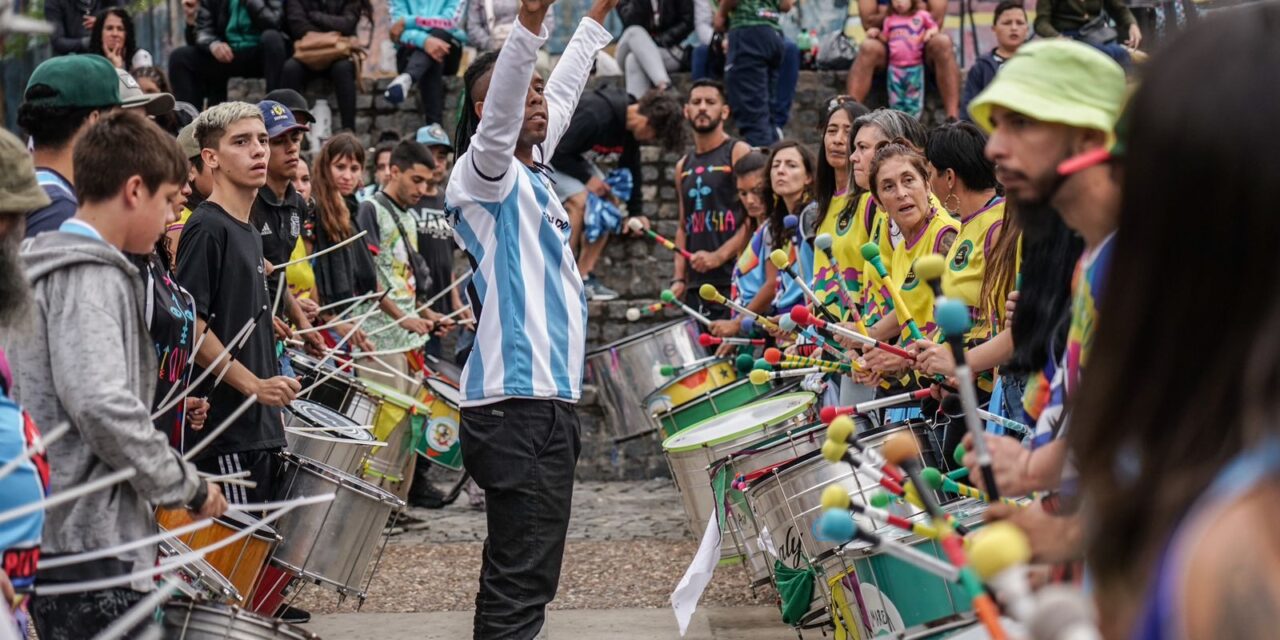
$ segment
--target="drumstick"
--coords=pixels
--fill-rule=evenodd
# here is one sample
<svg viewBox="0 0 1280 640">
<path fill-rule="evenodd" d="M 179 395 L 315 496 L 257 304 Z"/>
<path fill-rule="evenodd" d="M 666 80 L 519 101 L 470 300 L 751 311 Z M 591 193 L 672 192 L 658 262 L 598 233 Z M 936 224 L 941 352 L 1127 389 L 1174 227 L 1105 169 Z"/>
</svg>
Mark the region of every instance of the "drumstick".
<svg viewBox="0 0 1280 640">
<path fill-rule="evenodd" d="M 49 445 L 55 442 L 71 430 L 70 423 L 62 422 L 45 435 L 37 435 L 30 447 L 25 448 L 19 456 L 9 461 L 0 468 L 0 479 L 6 477 L 35 455 L 44 453 Z"/>
<path fill-rule="evenodd" d="M 413 346 L 409 348 L 399 348 L 365 352 L 363 351 L 353 351 L 351 354 L 352 357 L 365 358 L 370 358 L 378 356 L 403 354 L 414 349 Z"/>
<path fill-rule="evenodd" d="M 422 380 L 414 378 L 404 373 L 393 367 L 379 357 L 375 356 L 371 358 L 374 362 L 382 367 L 382 370 L 357 364 L 353 361 L 348 361 L 341 366 L 345 367 L 349 367 L 359 371 L 381 375 L 391 374 L 399 378 L 416 386 L 421 384 Z"/>
<path fill-rule="evenodd" d="M 977 532 L 971 537 L 969 552 L 970 562 L 979 578 L 992 587 L 1012 618 L 1024 623 L 1029 622 L 1033 615 L 1036 605 L 1027 576 L 1026 566 L 1031 560 L 1032 550 L 1026 534 L 1017 526 L 1008 521 L 991 523 Z"/>
<path fill-rule="evenodd" d="M 298 433 L 325 432 L 331 432 L 335 430 L 335 427 L 286 427 L 286 431 L 292 431 Z M 354 429 L 370 431 L 374 429 L 375 425 L 343 425 L 341 429 Z"/>
<path fill-rule="evenodd" d="M 278 265 L 273 265 L 273 270 L 277 270 L 282 269 L 314 259 L 338 249 L 366 235 L 368 230 L 364 230 L 348 238 L 322 250 L 313 253 Z"/>
<path fill-rule="evenodd" d="M 844 327 L 813 316 L 806 307 L 798 305 L 791 309 L 790 316 L 798 325 L 810 325 L 849 338 L 867 346 L 884 351 L 893 355 L 910 360 L 914 359 L 907 351 L 851 330 Z"/>
<path fill-rule="evenodd" d="M 649 229 L 645 229 L 642 222 L 635 218 L 628 219 L 628 227 L 632 232 L 639 233 L 643 233 L 660 245 L 671 251 L 678 253 L 687 260 L 692 260 L 692 254 L 686 250 L 678 247 L 670 240 Z"/>
<path fill-rule="evenodd" d="M 350 322 L 354 322 L 366 317 L 382 313 L 382 308 L 376 307 L 362 315 L 345 318 L 341 314 L 326 324 L 312 327 L 308 329 L 302 329 L 294 331 L 294 335 L 300 335 L 322 331 L 342 325 Z M 372 333 L 367 335 L 374 335 Z"/>
<path fill-rule="evenodd" d="M 801 290 L 804 296 L 813 303 L 820 312 L 834 322 L 840 321 L 818 300 L 816 295 L 795 270 L 788 254 L 780 249 L 775 249 L 770 255 L 770 259 L 774 266 L 787 275 Z"/>
<path fill-rule="evenodd" d="M 261 317 L 254 320 L 248 332 L 240 339 L 239 344 L 234 345 L 229 353 L 229 358 L 227 366 L 223 367 L 215 379 L 210 390 L 217 388 L 230 370 L 235 359 L 239 352 L 252 336 L 254 330 Z"/>
<path fill-rule="evenodd" d="M 637 308 L 633 307 L 626 310 L 625 315 L 626 319 L 631 322 L 637 321 L 642 317 L 646 317 L 654 315 L 658 313 L 668 305 L 660 302 L 654 303 L 642 308 Z"/>
<path fill-rule="evenodd" d="M 807 367 L 809 368 L 793 369 L 782 371 L 767 371 L 756 369 L 750 372 L 749 378 L 753 385 L 764 385 L 770 380 L 794 377 L 803 377 L 815 373 L 825 373 L 820 367 Z"/>
<path fill-rule="evenodd" d="M 694 310 L 676 298 L 673 292 L 668 289 L 661 290 L 660 297 L 663 302 L 677 306 L 688 315 L 705 326 L 710 327 L 711 322 L 708 318 Z"/>
<path fill-rule="evenodd" d="M 56 494 L 35 502 L 17 506 L 0 513 L 0 524 L 34 512 L 48 509 L 127 480 L 135 476 L 137 472 L 134 467 L 126 467 L 84 484 L 76 485 Z"/>
<path fill-rule="evenodd" d="M 185 566 L 207 554 L 235 543 L 283 516 L 300 506 L 334 500 L 335 494 L 328 493 L 299 499 L 298 504 L 282 508 L 267 515 L 232 535 L 217 542 L 169 559 L 154 566 L 131 574 L 96 580 L 73 583 L 58 584 L 36 589 L 37 595 L 59 595 L 102 590 L 130 584 L 135 580 L 149 578 L 179 566 Z"/>
<path fill-rule="evenodd" d="M 235 420 L 248 410 L 253 403 L 257 401 L 258 395 L 254 394 L 248 397 L 228 416 L 216 427 L 212 430 L 196 445 L 183 455 L 183 461 L 190 461 L 197 454 L 212 443 L 218 436 L 232 425 Z"/>
<path fill-rule="evenodd" d="M 178 395 L 169 401 L 162 404 L 149 418 L 154 421 L 168 411 L 178 402 L 186 397 L 217 368 L 222 359 L 230 353 L 231 346 L 240 339 L 256 325 L 256 320 L 250 319 L 232 338 L 194 381 L 190 382 Z M 195 351 L 191 356 L 194 360 Z"/>
<path fill-rule="evenodd" d="M 753 339 L 729 337 L 722 338 L 713 336 L 709 334 L 701 334 L 698 340 L 700 345 L 704 347 L 710 347 L 722 344 L 747 345 L 754 346 L 765 346 L 765 339 Z"/>
<path fill-rule="evenodd" d="M 911 340 L 920 340 L 923 336 L 902 299 L 898 286 L 894 283 L 882 261 L 879 246 L 871 241 L 862 246 L 861 251 L 863 256 L 873 267 L 889 295 L 890 301 L 898 315 L 899 325 L 905 325 L 908 329 Z"/>
<path fill-rule="evenodd" d="M 932 394 L 928 388 L 864 402 L 849 406 L 828 406 L 821 409 L 819 414 L 822 421 L 831 424 L 837 417 L 864 414 L 874 410 L 890 407 L 926 398 Z"/>
<path fill-rule="evenodd" d="M 427 300 L 415 310 L 415 315 L 427 309 L 432 304 L 467 280 L 473 273 L 473 269 L 469 269 L 463 274 L 455 278 L 449 285 Z"/>
<path fill-rule="evenodd" d="M 249 471 L 241 471 L 224 474 L 216 474 L 199 471 L 198 470 L 197 475 L 202 478 L 212 481 L 216 481 L 239 478 L 246 478 L 251 475 Z"/>
<path fill-rule="evenodd" d="M 865 474 L 873 478 L 876 482 L 896 496 L 904 496 L 905 490 L 900 482 L 891 477 L 882 469 L 876 467 L 865 459 L 853 453 L 848 442 L 836 439 L 829 432 L 826 440 L 820 450 L 823 458 L 835 465 L 842 461 L 850 465 L 854 470 Z"/>
<path fill-rule="evenodd" d="M 930 487 L 937 491 L 943 491 L 989 503 L 998 502 L 1014 508 L 1025 508 L 1025 504 L 1009 498 L 1002 497 L 995 499 L 974 487 L 957 482 L 953 479 L 942 474 L 938 469 L 931 467 L 925 467 L 922 471 L 922 478 Z"/>
<path fill-rule="evenodd" d="M 815 525 L 822 538 L 847 544 L 856 538 L 869 543 L 878 550 L 949 582 L 956 582 L 960 576 L 960 570 L 944 561 L 915 549 L 905 544 L 879 536 L 858 526 L 853 520 L 847 509 L 831 508 L 822 513 Z"/>
<path fill-rule="evenodd" d="M 967 363 L 965 356 L 964 337 L 971 323 L 968 309 L 959 300 L 945 299 L 939 302 L 935 314 L 951 349 L 956 363 L 955 376 L 958 380 L 961 400 L 964 407 L 966 427 L 973 440 L 978 463 L 983 475 L 984 487 L 993 499 L 998 499 L 1000 495 L 994 473 L 992 458 L 977 411 L 978 404 L 972 370 Z"/>
<path fill-rule="evenodd" d="M 832 484 L 825 488 L 821 496 L 821 504 L 825 510 L 837 510 L 852 511 L 888 525 L 896 527 L 920 536 L 933 539 L 937 536 L 937 531 L 926 524 L 915 522 L 882 509 L 866 505 L 858 501 L 854 501 L 845 488 L 837 484 Z"/>
<path fill-rule="evenodd" d="M 452 312 L 435 320 L 436 323 L 451 319 L 471 309 L 472 307 L 469 303 Z"/>
<path fill-rule="evenodd" d="M 94 640 L 115 640 L 123 637 L 138 624 L 155 615 L 155 610 L 179 592 L 178 588 L 183 580 L 170 573 L 163 581 L 154 592 L 131 606 L 123 615 L 116 619 L 107 627 L 94 637 Z"/>
<path fill-rule="evenodd" d="M 280 302 L 282 299 L 286 283 L 285 280 L 285 272 L 281 270 L 279 279 L 278 279 L 276 295 L 271 308 L 270 316 L 275 317 L 279 307 Z"/>
<path fill-rule="evenodd" d="M 344 305 L 352 304 L 381 295 L 379 291 L 375 291 L 370 293 L 351 297 L 321 306 L 317 310 L 317 312 L 321 312 Z"/>
<path fill-rule="evenodd" d="M 661 365 L 659 368 L 659 374 L 668 377 L 677 375 L 699 367 L 704 364 L 721 359 L 718 356 L 712 355 L 680 365 Z"/>
<path fill-rule="evenodd" d="M 904 482 L 905 477 L 901 470 L 886 461 L 879 451 L 864 446 L 855 435 L 856 426 L 852 419 L 846 416 L 841 416 L 834 419 L 830 424 L 827 431 L 827 438 L 845 446 L 851 446 L 858 451 L 859 455 L 874 465 L 878 465 L 879 470 L 900 485 Z M 902 495 L 902 491 L 897 491 L 898 495 Z"/>
<path fill-rule="evenodd" d="M 403 322 L 409 319 L 421 317 L 418 314 L 427 307 L 417 308 L 413 314 L 405 314 L 400 318 L 384 326 L 369 332 L 365 335 L 370 336 L 377 335 L 393 327 L 399 326 Z M 450 319 L 471 308 L 471 305 L 468 304 L 451 313 L 436 320 L 438 322 Z"/>
<path fill-rule="evenodd" d="M 767 329 L 772 329 L 776 330 L 779 327 L 773 321 L 732 300 L 728 299 L 719 293 L 715 286 L 708 283 L 701 286 L 699 290 L 699 295 L 705 300 L 725 305 L 752 319 L 758 324 Z"/>
<path fill-rule="evenodd" d="M 1018 432 L 1025 436 L 1030 433 L 1030 428 L 1026 425 L 1005 417 L 997 415 L 986 410 L 978 409 L 977 413 L 980 418 L 989 422 L 993 422 L 1007 430 Z"/>
<path fill-rule="evenodd" d="M 332 358 L 338 351 L 345 344 L 358 333 L 359 328 L 367 321 L 371 314 L 367 314 L 357 320 L 345 336 L 335 344 L 335 346 L 326 350 L 323 357 L 317 362 L 316 367 L 318 368 L 322 366 Z M 380 307 L 381 301 L 392 291 L 386 288 L 374 304 L 375 309 Z M 327 380 L 337 374 L 338 370 L 335 370 L 316 383 L 312 388 Z"/>
</svg>

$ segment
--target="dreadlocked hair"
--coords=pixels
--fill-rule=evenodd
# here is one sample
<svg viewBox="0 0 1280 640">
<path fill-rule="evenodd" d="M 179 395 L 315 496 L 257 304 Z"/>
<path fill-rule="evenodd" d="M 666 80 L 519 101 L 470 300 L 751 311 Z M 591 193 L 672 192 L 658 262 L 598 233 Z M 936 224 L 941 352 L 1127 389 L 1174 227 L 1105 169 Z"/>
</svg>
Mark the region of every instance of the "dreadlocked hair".
<svg viewBox="0 0 1280 640">
<path fill-rule="evenodd" d="M 454 139 L 456 146 L 455 157 L 461 157 L 469 147 L 471 138 L 474 134 L 478 126 L 480 118 L 475 112 L 475 101 L 473 91 L 477 81 L 492 70 L 498 58 L 498 51 L 490 51 L 482 54 L 473 61 L 464 74 L 463 78 L 464 90 L 460 103 Z"/>
</svg>

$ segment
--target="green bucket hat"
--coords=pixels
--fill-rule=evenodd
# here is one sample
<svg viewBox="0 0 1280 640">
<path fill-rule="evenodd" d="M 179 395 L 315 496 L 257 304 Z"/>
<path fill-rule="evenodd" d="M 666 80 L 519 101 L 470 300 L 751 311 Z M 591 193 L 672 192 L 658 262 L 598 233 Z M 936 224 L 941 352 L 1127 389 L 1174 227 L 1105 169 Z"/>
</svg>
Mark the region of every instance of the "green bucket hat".
<svg viewBox="0 0 1280 640">
<path fill-rule="evenodd" d="M 25 92 L 27 103 L 56 107 L 84 108 L 121 106 L 122 102 L 120 94 L 120 80 L 113 65 L 101 56 L 87 54 L 62 56 L 49 59 L 40 64 L 31 74 Z M 35 98 L 30 97 L 31 89 L 37 85 L 46 85 L 55 91 L 52 95 Z"/>
<path fill-rule="evenodd" d="M 32 158 L 25 146 L 18 138 L 6 130 L 0 127 L 0 215 L 8 215 L 27 212 L 47 206 L 50 202 L 49 197 L 37 181 Z"/>
<path fill-rule="evenodd" d="M 1110 146 L 1114 138 L 1113 128 L 1122 110 L 1126 93 L 1124 70 L 1109 57 L 1090 46 L 1069 40 L 1054 39 L 1034 42 L 1022 46 L 1014 57 L 1004 64 L 991 82 L 969 105 L 969 112 L 974 122 L 990 134 L 992 128 L 990 117 L 992 107 L 1000 106 L 1040 121 L 1108 132 Z"/>
</svg>

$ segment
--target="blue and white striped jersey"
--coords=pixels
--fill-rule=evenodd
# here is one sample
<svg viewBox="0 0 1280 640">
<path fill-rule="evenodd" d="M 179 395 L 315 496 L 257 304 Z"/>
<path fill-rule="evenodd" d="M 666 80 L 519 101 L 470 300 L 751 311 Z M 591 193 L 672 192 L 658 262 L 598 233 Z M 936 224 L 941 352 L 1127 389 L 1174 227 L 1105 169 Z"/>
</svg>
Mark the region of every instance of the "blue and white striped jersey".
<svg viewBox="0 0 1280 640">
<path fill-rule="evenodd" d="M 475 274 L 467 291 L 478 320 L 476 340 L 460 380 L 463 407 L 477 406 L 511 398 L 545 398 L 574 402 L 579 400 L 585 348 L 586 305 L 582 282 L 569 244 L 570 220 L 540 169 L 527 166 L 513 156 L 523 123 L 529 83 L 534 71 L 537 51 L 546 40 L 546 33 L 535 36 L 517 21 L 497 60 L 483 106 L 481 119 L 467 151 L 457 160 L 446 191 L 446 205 L 453 222 L 455 242 L 467 253 Z M 571 118 L 587 80 L 596 53 L 611 41 L 611 34 L 594 20 L 584 17 L 542 92 L 548 108 L 547 140 L 533 151 L 539 162 L 551 157 Z"/>
</svg>

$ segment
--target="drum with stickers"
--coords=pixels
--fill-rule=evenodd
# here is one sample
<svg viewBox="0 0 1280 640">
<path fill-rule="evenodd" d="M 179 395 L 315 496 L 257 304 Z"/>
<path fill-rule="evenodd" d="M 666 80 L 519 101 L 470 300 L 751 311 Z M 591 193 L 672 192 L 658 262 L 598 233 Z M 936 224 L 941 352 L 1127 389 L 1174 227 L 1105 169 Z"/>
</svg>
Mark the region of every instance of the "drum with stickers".
<svg viewBox="0 0 1280 640">
<path fill-rule="evenodd" d="M 660 439 L 665 439 L 691 426 L 716 415 L 747 404 L 769 393 L 773 388 L 773 384 L 756 385 L 746 378 L 739 379 L 738 373 L 729 360 L 716 359 L 701 366 L 687 368 L 665 385 L 656 390 L 645 399 L 645 408 L 659 431 Z"/>
<path fill-rule="evenodd" d="M 285 413 L 285 435 L 289 450 L 301 456 L 319 461 L 353 475 L 359 474 L 364 463 L 376 448 L 387 446 L 372 436 L 369 426 L 361 425 L 332 409 L 317 403 L 305 400 L 294 400 Z"/>
<path fill-rule="evenodd" d="M 696 537 L 701 539 L 713 513 L 717 513 L 717 492 L 721 497 L 731 478 L 710 476 L 709 472 L 716 461 L 774 434 L 814 422 L 816 397 L 812 393 L 799 392 L 760 401 L 720 415 L 693 426 L 664 441 L 663 448 L 679 491 L 689 527 Z M 721 561 L 739 559 L 743 553 L 727 523 L 721 521 Z"/>
<path fill-rule="evenodd" d="M 428 378 L 425 384 L 431 396 L 429 408 L 429 418 L 415 444 L 415 449 L 419 455 L 431 462 L 454 471 L 462 470 L 462 453 L 460 441 L 460 409 L 461 395 L 458 389 L 439 378 Z"/>
<path fill-rule="evenodd" d="M 373 436 L 387 445 L 378 448 L 366 461 L 363 471 L 363 477 L 376 486 L 386 489 L 402 500 L 407 497 L 413 470 L 415 441 L 424 428 L 431 408 L 420 400 L 374 382 L 366 382 L 366 389 L 378 404 L 370 423 L 374 426 Z"/>
<path fill-rule="evenodd" d="M 831 484 L 842 486 L 855 501 L 868 505 L 872 495 L 882 490 L 877 477 L 863 471 L 854 472 L 847 464 L 831 464 L 822 457 L 820 451 L 813 451 L 794 460 L 770 469 L 754 478 L 747 485 L 745 496 L 757 529 L 759 558 L 751 563 L 769 567 L 777 584 L 779 571 L 804 571 L 817 566 L 839 546 L 834 542 L 818 539 L 813 528 L 822 511 L 821 494 Z M 939 466 L 942 451 L 935 444 L 928 423 L 919 421 L 888 425 L 859 436 L 858 440 L 866 450 L 878 452 L 887 438 L 902 432 L 912 433 L 920 444 L 921 466 Z M 831 618 L 828 610 L 831 594 L 819 571 L 806 614 L 798 621 L 799 626 L 818 626 L 830 624 Z M 908 518 L 923 514 L 920 509 L 904 503 L 893 508 L 896 514 Z M 945 498 L 936 494 L 940 503 Z"/>
</svg>

